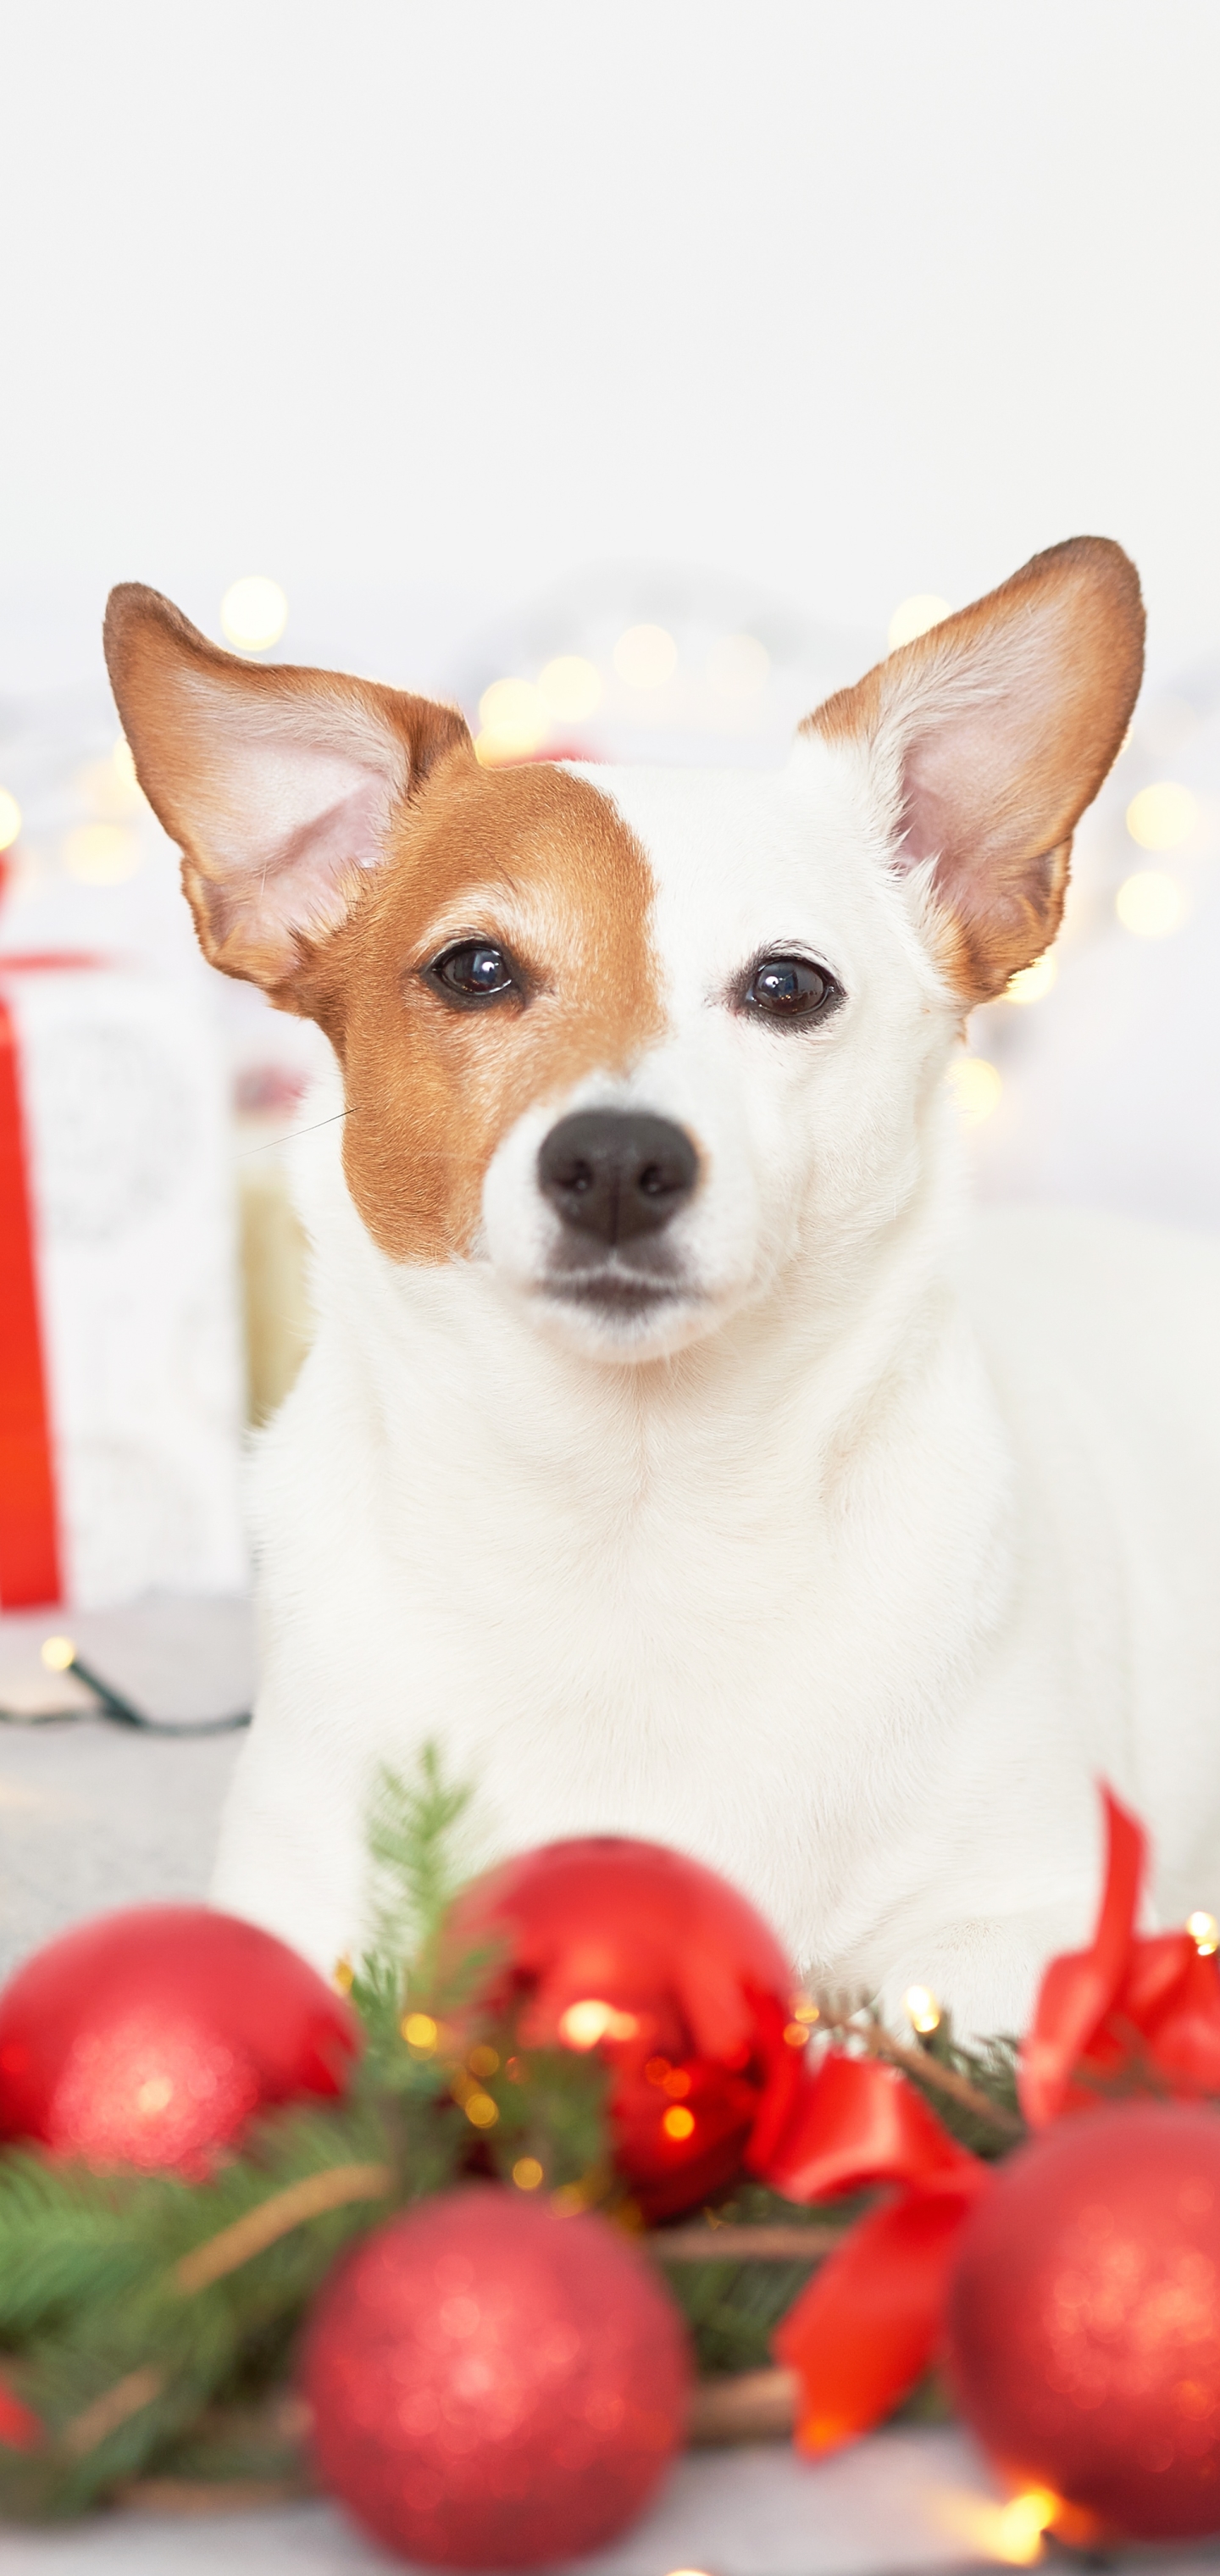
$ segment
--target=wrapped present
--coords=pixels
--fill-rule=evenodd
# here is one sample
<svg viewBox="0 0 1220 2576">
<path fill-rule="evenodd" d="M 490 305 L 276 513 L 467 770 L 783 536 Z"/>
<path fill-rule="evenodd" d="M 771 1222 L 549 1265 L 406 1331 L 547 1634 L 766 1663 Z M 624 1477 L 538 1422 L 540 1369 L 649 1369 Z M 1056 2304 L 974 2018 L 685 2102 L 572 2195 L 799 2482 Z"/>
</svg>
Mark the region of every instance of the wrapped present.
<svg viewBox="0 0 1220 2576">
<path fill-rule="evenodd" d="M 247 1570 L 238 1491 L 244 1387 L 234 1235 L 232 1166 L 224 1072 L 203 1002 L 189 983 L 56 952 L 43 956 L 0 955 L 0 1608 L 64 1601 L 88 1609 L 131 1600 L 148 1591 L 221 1592 L 241 1589 Z"/>
</svg>

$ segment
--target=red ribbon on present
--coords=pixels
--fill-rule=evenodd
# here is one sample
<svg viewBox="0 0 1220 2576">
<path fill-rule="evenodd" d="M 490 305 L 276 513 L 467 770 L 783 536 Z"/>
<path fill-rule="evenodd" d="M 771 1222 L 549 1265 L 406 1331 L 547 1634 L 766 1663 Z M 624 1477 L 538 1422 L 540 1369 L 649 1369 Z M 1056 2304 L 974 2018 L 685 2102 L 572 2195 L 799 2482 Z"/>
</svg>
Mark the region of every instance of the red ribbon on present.
<svg viewBox="0 0 1220 2576">
<path fill-rule="evenodd" d="M 57 1514 L 46 1374 L 43 1351 L 16 1031 L 11 1010 L 0 993 L 0 1604 L 6 1609 L 58 1601 L 61 1591 Z"/>
<path fill-rule="evenodd" d="M 994 2168 L 957 2145 L 904 2075 L 879 2060 L 832 2049 L 803 2081 L 800 2096 L 765 2164 L 749 2159 L 773 2188 L 804 2204 L 881 2184 L 891 2191 L 858 2222 L 797 2300 L 772 2339 L 776 2357 L 799 2376 L 798 2447 L 817 2456 L 837 2448 L 882 2422 L 937 2357 L 961 2227 L 994 2178 Z M 1220 1958 L 1188 1931 L 1139 1937 L 1135 1925 L 1147 1858 L 1146 1836 L 1134 1817 L 1106 1789 L 1107 1875 L 1094 1939 L 1087 1950 L 1054 1958 L 1045 1973 L 1018 2071 L 1021 2106 L 1032 2128 L 1102 2103 L 1123 2078 L 1176 2097 L 1220 2094 Z"/>
<path fill-rule="evenodd" d="M 62 1583 L 52 1430 L 39 1302 L 28 1146 L 23 1114 L 17 1034 L 11 1009 L 0 991 L 0 1604 L 5 1610 L 53 1603 L 61 1598 Z M 0 955 L 0 973 L 95 968 L 101 960 L 75 952 Z"/>
</svg>

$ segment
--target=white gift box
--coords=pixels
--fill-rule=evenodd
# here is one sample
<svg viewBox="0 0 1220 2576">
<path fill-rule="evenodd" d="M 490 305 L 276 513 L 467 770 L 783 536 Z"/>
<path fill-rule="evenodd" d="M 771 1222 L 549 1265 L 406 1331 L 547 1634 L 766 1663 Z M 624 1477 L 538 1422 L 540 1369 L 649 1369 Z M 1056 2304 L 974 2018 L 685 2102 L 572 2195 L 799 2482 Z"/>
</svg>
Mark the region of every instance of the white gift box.
<svg viewBox="0 0 1220 2576">
<path fill-rule="evenodd" d="M 188 982 L 83 959 L 0 957 L 0 1037 L 6 1041 L 7 1087 L 0 1083 L 0 1485 L 0 1604 L 8 1609 L 52 1597 L 85 1609 L 123 1603 L 150 1591 L 233 1592 L 248 1575 L 239 1495 L 244 1378 L 235 1249 L 232 1156 L 224 1066 L 202 995 Z M 22 1303 L 23 1264 L 33 1295 Z"/>
</svg>

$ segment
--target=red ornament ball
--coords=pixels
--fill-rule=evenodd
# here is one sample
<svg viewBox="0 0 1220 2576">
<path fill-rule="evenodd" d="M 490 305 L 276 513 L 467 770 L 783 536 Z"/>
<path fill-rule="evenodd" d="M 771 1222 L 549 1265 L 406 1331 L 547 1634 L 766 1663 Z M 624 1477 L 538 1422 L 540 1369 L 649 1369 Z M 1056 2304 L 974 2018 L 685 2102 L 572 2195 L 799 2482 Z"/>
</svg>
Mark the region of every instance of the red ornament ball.
<svg viewBox="0 0 1220 2576">
<path fill-rule="evenodd" d="M 797 2088 L 805 2031 L 791 2021 L 793 1974 L 770 1928 L 743 1896 L 711 1870 L 667 1847 L 606 1835 L 552 1843 L 514 1860 L 471 1885 L 456 1908 L 451 1935 L 460 1946 L 499 1945 L 500 1957 L 485 1998 L 494 2008 L 517 2011 L 522 2045 L 599 2049 L 615 2072 L 609 2107 L 617 2160 L 650 2221 L 677 2215 L 732 2179 L 752 2142 L 775 2136 Z"/>
<path fill-rule="evenodd" d="M 590 2550 L 624 2528 L 647 2503 L 683 2438 L 690 2390 L 682 2321 L 639 2255 L 622 2235 L 596 2215 L 564 2218 L 495 2184 L 473 2184 L 437 2196 L 375 2231 L 330 2277 L 314 2309 L 304 2348 L 303 2383 L 313 2416 L 313 2445 L 322 2480 L 378 2539 L 414 2560 L 470 2568 L 534 2566 Z"/>
<path fill-rule="evenodd" d="M 1220 2532 L 1220 2115 L 1203 2108 L 1130 2105 L 1057 2125 L 1008 2161 L 968 2222 L 950 2298 L 950 2364 L 961 2411 L 1005 2475 L 1064 2499 L 1064 2537 L 1185 2538 Z"/>
<path fill-rule="evenodd" d="M 201 1905 L 161 1904 L 124 1909 L 60 1934 L 19 1968 L 0 1995 L 0 2140 L 32 2140 L 98 2167 L 173 2168 L 198 2177 L 256 2114 L 305 2095 L 340 2094 L 360 2044 L 357 2020 L 346 2003 L 293 1949 L 255 1925 Z"/>
</svg>

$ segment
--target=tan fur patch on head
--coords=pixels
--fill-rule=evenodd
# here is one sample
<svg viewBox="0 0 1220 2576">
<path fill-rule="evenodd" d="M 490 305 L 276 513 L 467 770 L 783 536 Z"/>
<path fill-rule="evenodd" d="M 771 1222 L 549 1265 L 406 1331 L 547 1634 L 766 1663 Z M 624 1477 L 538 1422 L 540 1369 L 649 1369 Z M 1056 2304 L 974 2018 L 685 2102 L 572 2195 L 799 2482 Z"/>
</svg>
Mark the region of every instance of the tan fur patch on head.
<svg viewBox="0 0 1220 2576">
<path fill-rule="evenodd" d="M 1118 754 L 1142 675 L 1144 616 L 1137 573 L 1122 549 L 1110 540 L 1078 537 L 1035 557 L 998 589 L 894 653 L 861 680 L 814 711 L 801 728 L 831 743 L 865 746 L 893 832 L 895 865 L 905 871 L 927 864 L 932 870 L 933 927 L 942 964 L 967 1006 L 1000 993 L 1011 974 L 1040 955 L 1060 927 L 1074 830 Z"/>
<path fill-rule="evenodd" d="M 644 853 L 607 799 L 588 783 L 547 765 L 485 771 L 459 756 L 440 764 L 418 801 L 396 815 L 382 870 L 369 879 L 348 921 L 307 956 L 291 1004 L 319 1021 L 342 1059 L 347 1105 L 343 1162 L 352 1196 L 374 1240 L 398 1261 L 439 1261 L 467 1253 L 478 1228 L 484 1173 L 500 1139 L 532 1102 L 563 1099 L 585 1074 L 622 1071 L 664 1025 L 659 969 L 649 938 L 653 879 Z M 467 936 L 501 944 L 524 974 L 527 995 L 477 1009 L 452 1008 L 421 972 L 445 946 Z"/>
</svg>

